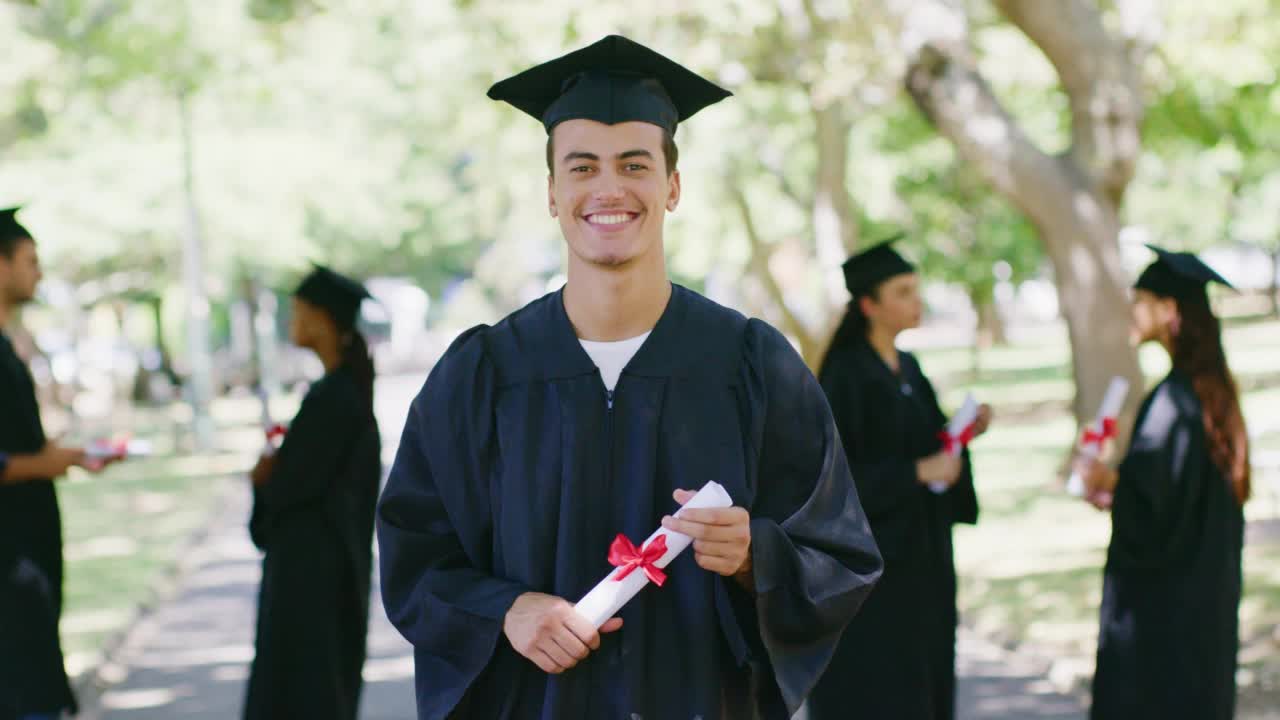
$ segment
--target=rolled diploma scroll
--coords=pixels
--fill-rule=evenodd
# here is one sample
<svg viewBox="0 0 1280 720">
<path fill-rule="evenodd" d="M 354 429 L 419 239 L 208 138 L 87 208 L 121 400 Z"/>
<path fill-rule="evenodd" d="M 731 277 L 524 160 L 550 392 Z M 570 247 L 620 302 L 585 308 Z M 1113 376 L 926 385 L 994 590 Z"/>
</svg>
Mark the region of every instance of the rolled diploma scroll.
<svg viewBox="0 0 1280 720">
<path fill-rule="evenodd" d="M 1086 428 L 1086 432 L 1103 433 L 1106 420 L 1114 421 L 1118 416 L 1127 395 L 1129 384 L 1125 378 L 1117 376 L 1112 379 L 1104 396 L 1096 419 Z M 1082 497 L 1086 490 L 1083 479 L 1074 469 L 1068 480 L 1066 488 L 1069 494 L 1076 497 Z M 1101 452 L 1102 442 L 1085 442 L 1083 433 L 1078 448 L 1081 455 L 1095 459 Z"/>
<path fill-rule="evenodd" d="M 946 431 L 951 438 L 958 438 L 976 421 L 979 411 L 979 406 L 973 395 L 969 393 L 962 404 L 961 408 L 957 411 L 948 424 Z M 929 483 L 929 489 L 936 494 L 940 494 L 946 491 L 949 486 L 941 483 Z M 951 452 L 952 456 L 958 456 L 963 452 L 965 444 L 957 442 L 951 445 Z"/>
<path fill-rule="evenodd" d="M 575 610 L 598 628 L 613 616 L 650 581 L 642 570 L 637 568 L 621 580 L 614 580 L 614 576 L 624 569 L 617 567 L 575 605 Z M 678 518 L 685 510 L 697 508 L 729 508 L 734 503 L 727 492 L 717 483 L 711 480 L 674 514 Z M 666 536 L 667 552 L 653 564 L 659 568 L 664 568 L 692 543 L 692 538 L 688 535 L 664 528 L 658 528 L 639 548 L 644 547 L 661 535 Z"/>
<path fill-rule="evenodd" d="M 284 435 L 283 426 L 272 421 L 269 408 L 269 397 L 264 387 L 259 385 L 256 392 L 258 396 L 261 408 L 261 422 L 264 433 L 264 446 L 261 454 L 268 457 L 274 455 L 277 449 L 276 440 Z"/>
<path fill-rule="evenodd" d="M 131 439 L 114 441 L 108 440 L 97 440 L 89 444 L 84 450 L 86 459 L 97 461 L 112 459 L 124 459 L 130 457 L 142 457 L 150 455 L 152 451 L 151 444 L 143 440 Z"/>
</svg>

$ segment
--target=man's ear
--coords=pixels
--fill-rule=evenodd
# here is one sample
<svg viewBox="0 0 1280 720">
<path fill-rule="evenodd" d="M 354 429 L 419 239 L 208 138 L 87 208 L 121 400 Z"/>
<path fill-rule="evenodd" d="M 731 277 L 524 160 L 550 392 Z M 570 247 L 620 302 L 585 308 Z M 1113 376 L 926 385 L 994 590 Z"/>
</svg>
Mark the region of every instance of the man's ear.
<svg viewBox="0 0 1280 720">
<path fill-rule="evenodd" d="M 1160 323 L 1167 325 L 1174 325 L 1180 322 L 1180 313 L 1175 299 L 1166 297 L 1162 297 L 1159 302 L 1160 312 Z"/>
<path fill-rule="evenodd" d="M 554 218 L 558 217 L 558 210 L 556 204 L 554 193 L 554 176 L 550 173 L 547 179 L 548 183 L 547 188 L 549 215 Z"/>
<path fill-rule="evenodd" d="M 863 295 L 858 298 L 858 306 L 864 317 L 868 318 L 872 317 L 873 311 L 876 305 L 875 301 L 870 295 Z"/>
<path fill-rule="evenodd" d="M 680 201 L 681 191 L 680 172 L 677 170 L 672 172 L 669 182 L 670 186 L 669 192 L 666 204 L 666 208 L 669 213 L 675 211 Z"/>
</svg>

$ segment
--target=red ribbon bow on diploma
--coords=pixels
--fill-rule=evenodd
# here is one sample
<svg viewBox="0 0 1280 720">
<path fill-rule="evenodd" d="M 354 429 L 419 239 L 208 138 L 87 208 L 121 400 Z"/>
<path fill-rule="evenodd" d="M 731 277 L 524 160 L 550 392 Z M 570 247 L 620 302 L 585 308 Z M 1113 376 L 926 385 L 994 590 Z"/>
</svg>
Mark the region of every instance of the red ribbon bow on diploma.
<svg viewBox="0 0 1280 720">
<path fill-rule="evenodd" d="M 620 571 L 613 577 L 613 581 L 621 581 L 638 568 L 642 569 L 645 575 L 657 586 L 663 586 L 667 575 L 653 563 L 666 555 L 667 547 L 665 535 L 659 535 L 640 551 L 624 534 L 617 534 L 609 549 L 608 560 L 610 564 L 619 567 Z"/>
<path fill-rule="evenodd" d="M 286 429 L 284 425 L 276 423 L 265 429 L 265 434 L 268 440 L 274 440 L 285 435 Z"/>
<path fill-rule="evenodd" d="M 129 443 L 128 439 L 123 439 L 119 438 L 110 440 L 99 440 L 94 443 L 94 450 L 98 451 L 104 459 L 123 459 L 127 457 L 128 453 Z"/>
<path fill-rule="evenodd" d="M 1107 417 L 1102 419 L 1100 432 L 1094 431 L 1092 427 L 1086 427 L 1084 431 L 1081 443 L 1084 446 L 1095 445 L 1100 452 L 1104 442 L 1109 439 L 1116 438 L 1118 430 L 1116 418 Z"/>
<path fill-rule="evenodd" d="M 974 438 L 974 426 L 971 424 L 963 429 L 958 435 L 953 435 L 944 429 L 939 432 L 937 437 L 942 441 L 944 451 L 950 454 L 954 454 L 957 450 L 966 448 Z"/>
</svg>

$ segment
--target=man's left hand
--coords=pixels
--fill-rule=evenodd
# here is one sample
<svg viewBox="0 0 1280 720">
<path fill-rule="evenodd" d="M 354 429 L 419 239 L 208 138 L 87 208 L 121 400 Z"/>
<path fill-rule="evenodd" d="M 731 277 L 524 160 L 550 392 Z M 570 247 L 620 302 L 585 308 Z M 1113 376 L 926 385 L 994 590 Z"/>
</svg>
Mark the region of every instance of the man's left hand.
<svg viewBox="0 0 1280 720">
<path fill-rule="evenodd" d="M 254 487 L 261 487 L 266 485 L 269 481 L 274 468 L 276 455 L 261 455 L 254 467 L 250 472 L 250 477 Z"/>
<path fill-rule="evenodd" d="M 667 516 L 662 519 L 663 527 L 688 535 L 694 539 L 693 547 L 697 564 L 705 569 L 727 577 L 742 577 L 751 570 L 750 546 L 751 542 L 750 515 L 746 509 L 739 507 L 725 508 L 700 508 L 684 510 L 679 518 Z M 676 501 L 683 505 L 694 496 L 694 492 L 686 490 L 676 490 L 673 494 Z"/>
<path fill-rule="evenodd" d="M 1092 457 L 1081 456 L 1076 458 L 1074 465 L 1075 472 L 1079 473 L 1084 482 L 1085 490 L 1085 500 L 1100 510 L 1109 510 L 1112 505 L 1115 490 L 1118 483 L 1118 472 Z"/>
<path fill-rule="evenodd" d="M 973 425 L 974 437 L 982 436 L 988 430 L 993 418 L 993 408 L 988 404 L 982 404 L 979 409 L 977 416 Z"/>
</svg>

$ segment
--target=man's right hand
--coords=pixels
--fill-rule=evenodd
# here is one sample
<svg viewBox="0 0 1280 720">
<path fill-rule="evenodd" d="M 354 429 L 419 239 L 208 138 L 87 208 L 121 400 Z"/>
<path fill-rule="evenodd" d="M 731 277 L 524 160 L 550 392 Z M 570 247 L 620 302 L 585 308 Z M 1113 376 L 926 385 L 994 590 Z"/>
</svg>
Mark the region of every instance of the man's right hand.
<svg viewBox="0 0 1280 720">
<path fill-rule="evenodd" d="M 511 647 L 549 674 L 559 674 L 573 667 L 600 646 L 600 634 L 616 631 L 622 626 L 622 620 L 616 617 L 609 620 L 597 631 L 589 622 L 573 609 L 573 605 L 561 598 L 541 593 L 528 592 L 518 596 L 505 617 L 503 629 Z"/>
<path fill-rule="evenodd" d="M 50 478 L 58 478 L 64 476 L 70 467 L 79 465 L 83 466 L 86 462 L 86 455 L 83 449 L 66 447 L 51 442 L 46 444 L 38 456 L 46 476 Z"/>
<path fill-rule="evenodd" d="M 38 452 L 30 454 L 13 454 L 9 456 L 7 467 L 0 474 L 0 484 L 10 484 L 51 479 L 55 480 L 65 475 L 70 466 L 85 464 L 85 453 L 81 449 L 63 447 L 54 442 L 49 442 Z"/>
<path fill-rule="evenodd" d="M 916 465 L 918 481 L 923 484 L 929 484 L 938 483 L 950 487 L 957 482 L 963 469 L 963 463 L 961 458 L 944 451 L 940 451 L 932 455 L 917 461 Z"/>
</svg>

